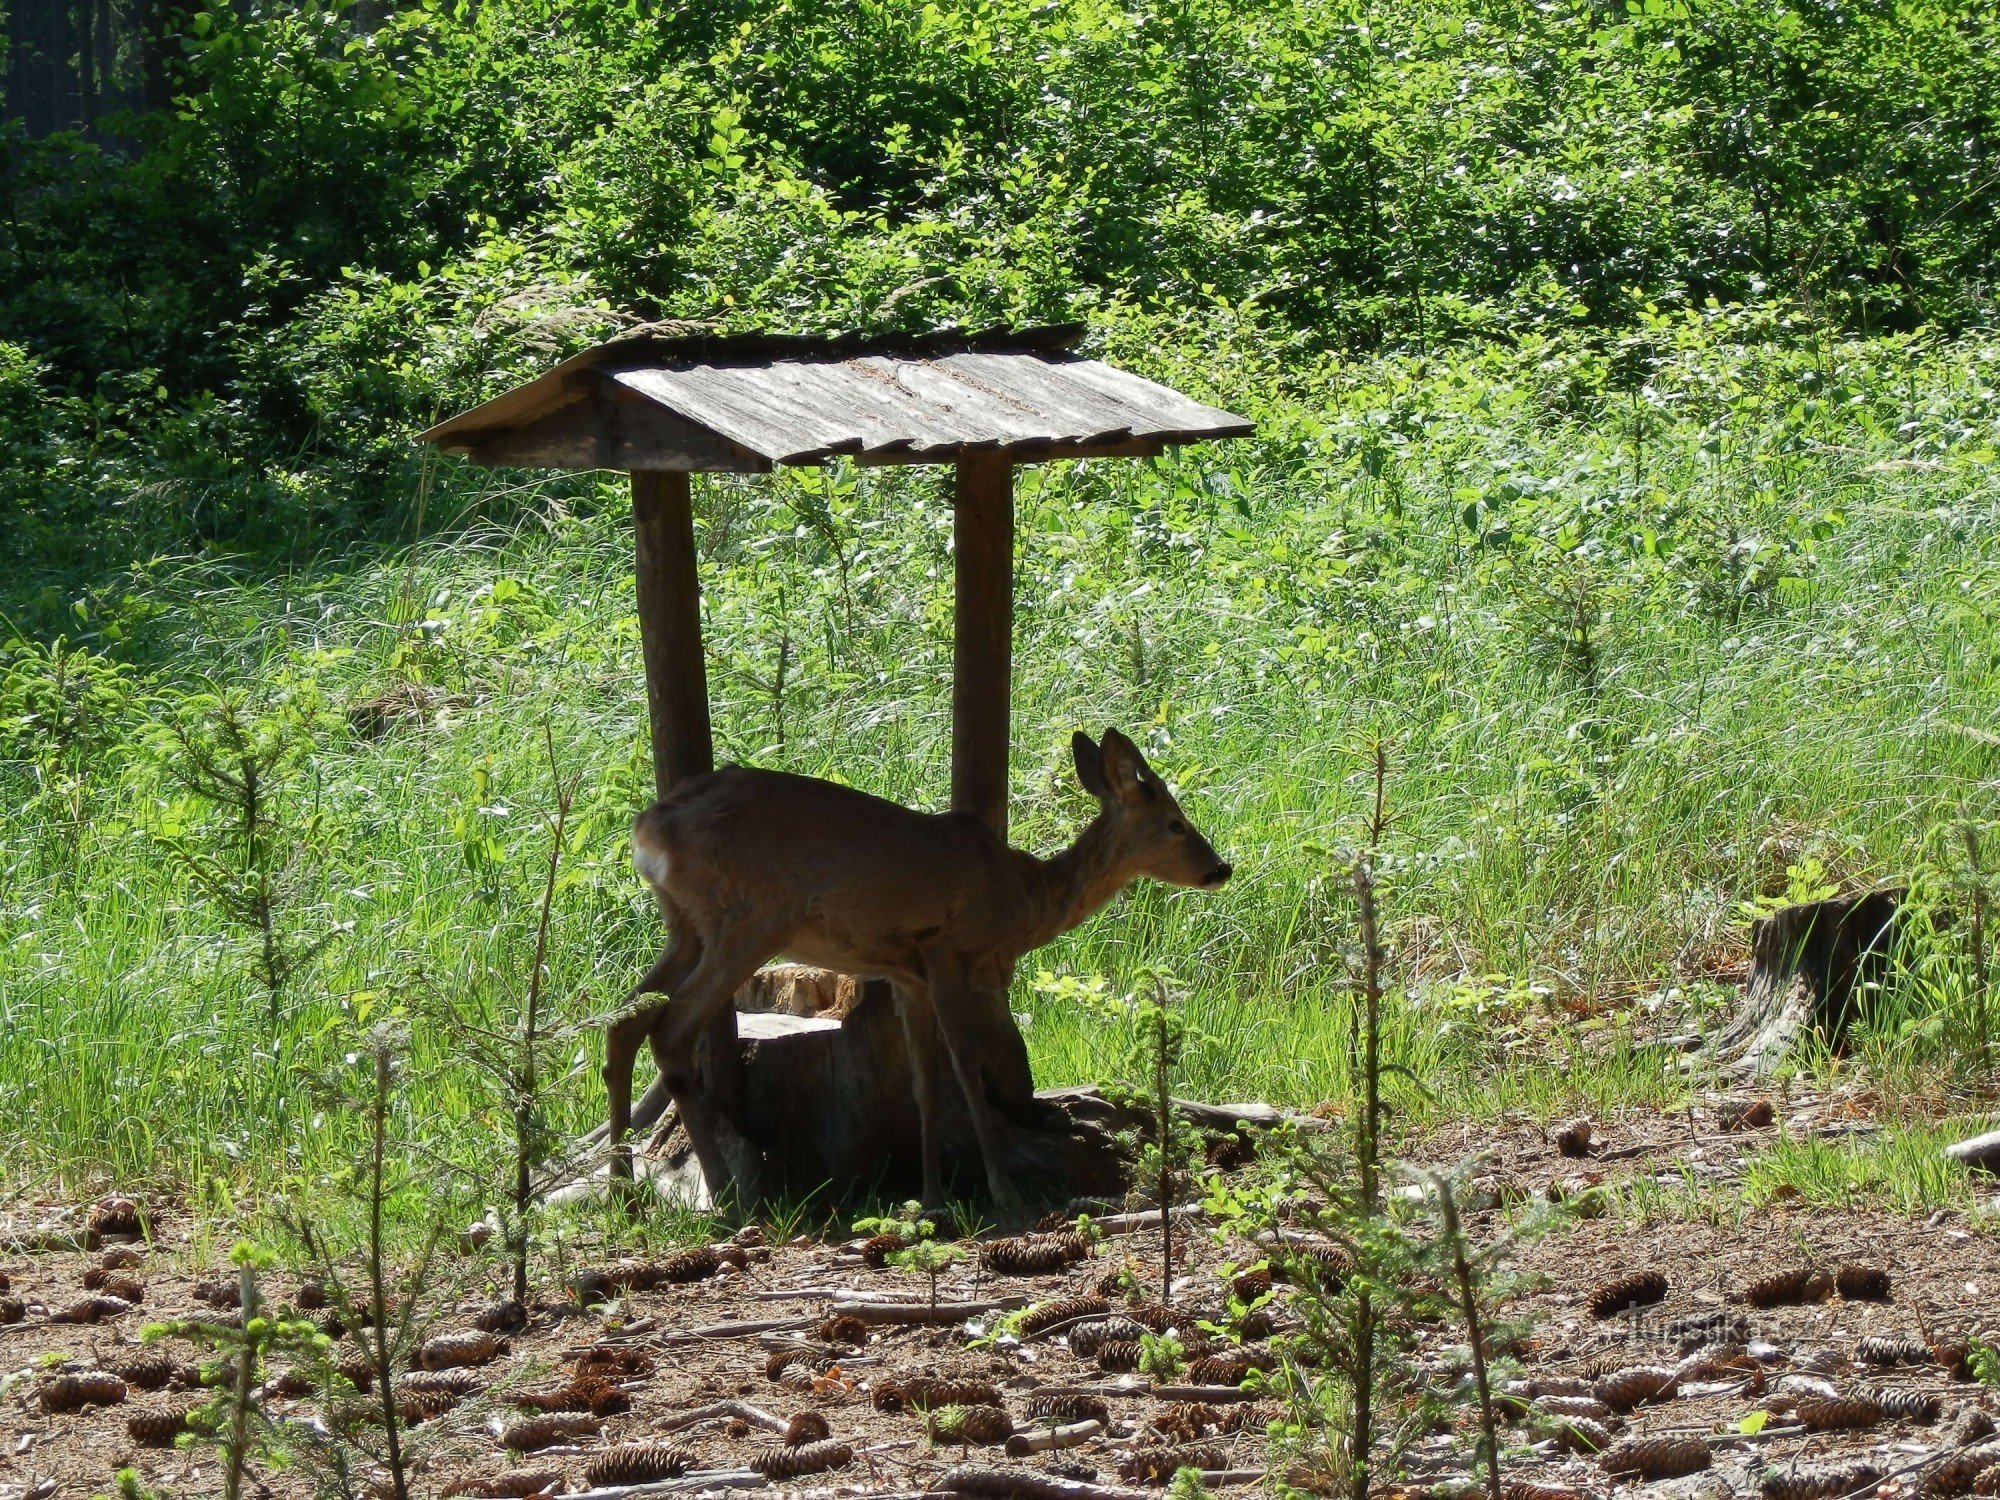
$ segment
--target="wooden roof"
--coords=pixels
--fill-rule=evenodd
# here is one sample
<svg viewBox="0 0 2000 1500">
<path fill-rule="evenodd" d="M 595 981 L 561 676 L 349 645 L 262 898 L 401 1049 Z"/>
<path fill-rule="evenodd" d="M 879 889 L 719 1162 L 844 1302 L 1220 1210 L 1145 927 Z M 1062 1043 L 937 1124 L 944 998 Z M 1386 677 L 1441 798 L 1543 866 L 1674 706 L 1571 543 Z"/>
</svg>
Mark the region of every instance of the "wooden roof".
<svg viewBox="0 0 2000 1500">
<path fill-rule="evenodd" d="M 754 472 L 847 456 L 862 464 L 943 463 L 970 451 L 1004 451 L 1016 462 L 1104 454 L 1152 454 L 1171 444 L 1250 434 L 1254 423 L 1072 351 L 1084 327 L 1058 327 L 902 336 L 636 335 L 611 341 L 566 360 L 538 378 L 424 432 L 421 439 L 485 465 Z"/>
</svg>

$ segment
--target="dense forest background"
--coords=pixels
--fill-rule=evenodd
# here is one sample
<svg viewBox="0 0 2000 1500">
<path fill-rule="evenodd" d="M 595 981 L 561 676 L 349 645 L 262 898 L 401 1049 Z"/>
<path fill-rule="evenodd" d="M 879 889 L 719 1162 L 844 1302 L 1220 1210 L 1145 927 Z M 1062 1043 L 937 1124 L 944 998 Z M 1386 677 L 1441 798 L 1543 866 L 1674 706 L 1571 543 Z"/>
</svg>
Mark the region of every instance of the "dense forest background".
<svg viewBox="0 0 2000 1500">
<path fill-rule="evenodd" d="M 367 536 L 406 505 L 413 430 L 552 355 L 643 319 L 799 328 L 1124 316 L 1245 322 L 1286 359 L 1547 336 L 1617 339 L 1643 311 L 1780 301 L 1834 330 L 1959 329 L 1989 317 L 2000 238 L 2000 21 L 1991 7 L 1876 0 L 1333 0 L 970 0 L 966 3 L 572 0 L 173 4 L 171 0 L 17 0 L 9 7 L 0 235 L 0 452 L 6 455 L 5 546 L 50 564 L 206 544 L 310 551 Z"/>
</svg>

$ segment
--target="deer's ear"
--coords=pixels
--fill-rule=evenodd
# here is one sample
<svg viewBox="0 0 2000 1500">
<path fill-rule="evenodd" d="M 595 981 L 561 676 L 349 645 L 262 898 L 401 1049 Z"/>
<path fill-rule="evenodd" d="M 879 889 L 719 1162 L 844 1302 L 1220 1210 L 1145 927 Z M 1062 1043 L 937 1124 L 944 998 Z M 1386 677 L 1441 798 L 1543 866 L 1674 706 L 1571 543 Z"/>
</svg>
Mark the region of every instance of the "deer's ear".
<svg viewBox="0 0 2000 1500">
<path fill-rule="evenodd" d="M 1100 748 L 1100 763 L 1103 779 L 1111 795 L 1126 803 L 1139 802 L 1149 795 L 1147 783 L 1150 773 L 1142 754 L 1132 741 L 1115 728 L 1106 730 Z"/>
<path fill-rule="evenodd" d="M 1104 778 L 1099 747 L 1084 732 L 1078 731 L 1072 735 L 1072 752 L 1079 783 L 1086 792 L 1101 801 L 1107 799 L 1110 793 Z"/>
</svg>

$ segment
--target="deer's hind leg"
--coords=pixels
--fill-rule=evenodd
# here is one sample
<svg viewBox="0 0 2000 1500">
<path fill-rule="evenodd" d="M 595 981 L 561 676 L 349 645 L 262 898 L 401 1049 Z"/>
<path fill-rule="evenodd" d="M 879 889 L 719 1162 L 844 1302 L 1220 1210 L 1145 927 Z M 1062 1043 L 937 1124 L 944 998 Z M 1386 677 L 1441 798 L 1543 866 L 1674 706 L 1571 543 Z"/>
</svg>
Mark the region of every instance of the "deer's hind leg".
<svg viewBox="0 0 2000 1500">
<path fill-rule="evenodd" d="M 977 1047 L 965 1024 L 974 1001 L 969 970 L 963 960 L 950 954 L 925 955 L 937 1028 L 966 1102 L 994 1205 L 1004 1212 L 1020 1207 L 1005 1161 L 1005 1143 L 998 1114 L 988 1096 Z"/>
<path fill-rule="evenodd" d="M 753 1207 L 759 1195 L 760 1159 L 756 1149 L 723 1113 L 714 1110 L 699 1086 L 695 1061 L 698 1044 L 719 1014 L 762 964 L 781 948 L 785 933 L 741 929 L 707 943 L 692 972 L 679 984 L 648 1032 L 666 1087 L 674 1101 L 712 1195 L 719 1202 L 733 1192 L 739 1211 Z"/>
<path fill-rule="evenodd" d="M 919 1117 L 922 1182 L 921 1201 L 926 1208 L 942 1208 L 944 1204 L 941 1176 L 941 1143 L 937 1104 L 939 1075 L 938 1028 L 931 994 L 927 986 L 902 980 L 892 981 L 894 999 L 903 1029 L 910 1068 L 912 1090 Z"/>
</svg>

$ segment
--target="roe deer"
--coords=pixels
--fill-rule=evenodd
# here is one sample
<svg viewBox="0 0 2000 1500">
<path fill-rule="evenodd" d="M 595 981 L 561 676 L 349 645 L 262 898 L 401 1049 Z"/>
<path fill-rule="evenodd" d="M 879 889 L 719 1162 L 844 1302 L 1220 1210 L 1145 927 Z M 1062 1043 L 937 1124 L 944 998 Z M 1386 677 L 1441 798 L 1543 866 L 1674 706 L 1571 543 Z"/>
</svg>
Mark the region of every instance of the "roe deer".
<svg viewBox="0 0 2000 1500">
<path fill-rule="evenodd" d="M 1127 737 L 1112 729 L 1096 744 L 1079 731 L 1071 740 L 1076 774 L 1100 810 L 1071 846 L 1046 860 L 1010 847 L 977 817 L 960 813 L 925 814 L 828 781 L 735 766 L 692 777 L 636 817 L 633 835 L 635 864 L 657 894 L 670 930 L 668 946 L 631 998 L 661 992 L 665 1001 L 628 1007 L 609 1027 L 605 1064 L 613 1177 L 630 1180 L 631 1077 L 638 1048 L 649 1042 L 707 1180 L 718 1194 L 731 1182 L 754 1195 L 754 1171 L 730 1163 L 746 1146 L 700 1096 L 694 1077 L 695 1045 L 753 972 L 776 956 L 890 984 L 905 1032 L 920 1123 L 924 1203 L 943 1201 L 936 1110 L 940 1032 L 966 1100 L 991 1192 L 998 1203 L 1013 1203 L 996 1122 L 960 1020 L 976 991 L 1005 991 L 1020 956 L 1075 927 L 1142 875 L 1187 887 L 1220 888 L 1232 873 Z"/>
</svg>

